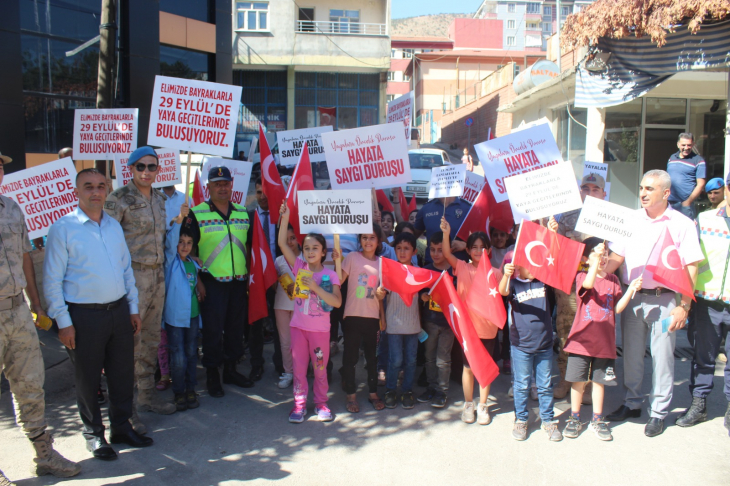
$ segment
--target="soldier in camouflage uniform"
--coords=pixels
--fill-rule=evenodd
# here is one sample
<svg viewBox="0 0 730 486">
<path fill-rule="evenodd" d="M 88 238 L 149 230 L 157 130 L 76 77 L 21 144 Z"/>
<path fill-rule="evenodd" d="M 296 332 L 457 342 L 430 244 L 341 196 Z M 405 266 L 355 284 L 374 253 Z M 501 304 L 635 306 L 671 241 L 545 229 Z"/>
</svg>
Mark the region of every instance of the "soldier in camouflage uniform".
<svg viewBox="0 0 730 486">
<path fill-rule="evenodd" d="M 33 265 L 30 255 L 31 247 L 24 218 L 20 208 L 15 202 L 4 196 L 0 196 L 0 371 L 4 372 L 15 400 L 17 419 L 36 451 L 32 472 L 38 475 L 52 474 L 58 477 L 70 477 L 79 474 L 81 467 L 63 457 L 53 449 L 51 435 L 46 431 L 44 385 L 45 371 L 38 338 L 32 317 L 23 297 L 22 290 L 26 289 L 33 311 L 42 316 L 46 315 L 40 304 L 40 299 L 36 286 Z M 0 154 L 0 185 L 4 174 L 4 165 L 11 162 L 11 158 Z M 0 470 L 0 485 L 11 484 Z"/>
<path fill-rule="evenodd" d="M 154 376 L 157 364 L 157 357 L 165 295 L 164 266 L 165 235 L 167 222 L 165 204 L 166 196 L 160 191 L 151 187 L 155 180 L 159 164 L 156 152 L 150 146 L 137 148 L 130 156 L 128 164 L 133 167 L 133 179 L 126 185 L 112 192 L 107 198 L 104 206 L 105 212 L 121 224 L 131 256 L 134 275 L 139 295 L 139 308 L 142 325 L 141 331 L 135 338 L 135 376 L 138 393 L 132 424 L 135 431 L 140 434 L 146 433 L 146 429 L 135 412 L 150 411 L 166 415 L 176 412 L 175 405 L 160 398 L 155 388 Z"/>
<path fill-rule="evenodd" d="M 555 288 L 557 304 L 557 319 L 556 326 L 560 350 L 557 362 L 560 374 L 560 383 L 553 390 L 554 397 L 560 399 L 565 398 L 572 385 L 564 380 L 567 367 L 568 354 L 563 350 L 575 318 L 576 310 L 576 293 L 574 281 L 569 294 Z M 558 225 L 558 233 L 573 240 L 581 242 L 591 235 L 575 231 L 581 209 L 577 209 L 561 215 Z M 605 199 L 605 180 L 601 175 L 591 173 L 582 178 L 581 185 L 581 196 L 583 201 L 587 195 L 601 199 Z M 591 404 L 590 382 L 583 396 L 583 404 Z"/>
</svg>

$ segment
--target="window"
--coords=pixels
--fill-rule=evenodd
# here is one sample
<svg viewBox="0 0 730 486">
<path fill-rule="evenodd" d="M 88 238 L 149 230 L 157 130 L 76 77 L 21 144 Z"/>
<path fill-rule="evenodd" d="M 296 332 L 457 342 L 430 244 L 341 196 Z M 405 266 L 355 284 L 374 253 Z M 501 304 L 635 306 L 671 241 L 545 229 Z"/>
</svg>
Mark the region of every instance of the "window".
<svg viewBox="0 0 730 486">
<path fill-rule="evenodd" d="M 567 6 L 562 6 L 561 9 L 561 15 L 562 17 L 566 17 L 571 14 L 571 7 Z"/>
<path fill-rule="evenodd" d="M 287 71 L 233 71 L 233 85 L 242 86 L 241 103 L 236 131 L 236 142 L 249 141 L 254 137 L 258 135 L 260 121 L 265 127 L 266 131 L 286 130 L 287 122 Z"/>
<path fill-rule="evenodd" d="M 389 57 L 394 58 L 398 57 L 396 55 L 396 53 L 397 51 L 395 49 L 391 49 L 391 56 Z"/>
<path fill-rule="evenodd" d="M 514 72 L 513 77 L 516 77 L 520 72 L 520 67 L 519 65 L 515 63 L 514 66 Z"/>
<path fill-rule="evenodd" d="M 390 81 L 395 81 L 395 72 L 391 71 L 388 71 L 387 76 L 387 80 Z"/>
<path fill-rule="evenodd" d="M 409 59 L 412 58 L 414 50 L 412 49 L 403 49 L 403 53 L 402 57 L 405 59 Z"/>
<path fill-rule="evenodd" d="M 540 30 L 539 24 L 536 22 L 531 22 L 527 23 L 527 30 Z"/>
<path fill-rule="evenodd" d="M 525 37 L 525 47 L 542 47 L 542 36 L 528 35 L 526 36 Z"/>
<path fill-rule="evenodd" d="M 160 11 L 170 13 L 184 17 L 206 22 L 212 21 L 211 17 L 210 0 L 159 0 Z"/>
<path fill-rule="evenodd" d="M 538 3 L 527 3 L 526 9 L 526 13 L 532 13 L 539 14 L 540 12 L 540 4 Z"/>
<path fill-rule="evenodd" d="M 510 29 L 515 29 L 515 20 L 508 20 L 508 23 L 507 28 Z"/>
<path fill-rule="evenodd" d="M 547 16 L 551 16 L 552 14 L 552 7 L 550 6 L 544 6 L 543 9 L 543 15 Z"/>
<path fill-rule="evenodd" d="M 515 46 L 515 36 L 508 36 L 507 39 L 507 45 L 510 46 Z"/>
<path fill-rule="evenodd" d="M 542 31 L 545 33 L 551 33 L 552 31 L 552 23 L 550 22 L 544 22 L 542 26 Z"/>
<path fill-rule="evenodd" d="M 209 54 L 162 45 L 160 47 L 160 74 L 165 76 L 208 81 L 209 77 L 210 67 L 212 63 Z"/>
<path fill-rule="evenodd" d="M 386 95 L 386 102 L 390 102 L 394 100 L 395 99 L 395 95 L 391 94 L 387 94 L 389 95 Z"/>
<path fill-rule="evenodd" d="M 319 126 L 334 122 L 337 128 L 341 129 L 378 124 L 380 74 L 332 73 L 297 72 L 295 78 L 295 128 L 305 128 Z"/>
<path fill-rule="evenodd" d="M 508 3 L 508 13 L 515 13 L 516 9 L 516 8 L 515 4 L 510 3 L 509 5 Z"/>
<path fill-rule="evenodd" d="M 251 31 L 269 31 L 268 15 L 269 2 L 236 2 L 237 24 L 237 29 Z"/>
<path fill-rule="evenodd" d="M 406 82 L 410 82 L 411 80 L 411 76 L 409 75 L 405 75 L 404 73 L 403 77 L 403 81 Z"/>
<path fill-rule="evenodd" d="M 330 22 L 332 22 L 332 32 L 353 33 L 359 32 L 359 26 L 350 24 L 358 24 L 360 21 L 360 12 L 356 10 L 350 10 L 330 9 Z"/>
</svg>

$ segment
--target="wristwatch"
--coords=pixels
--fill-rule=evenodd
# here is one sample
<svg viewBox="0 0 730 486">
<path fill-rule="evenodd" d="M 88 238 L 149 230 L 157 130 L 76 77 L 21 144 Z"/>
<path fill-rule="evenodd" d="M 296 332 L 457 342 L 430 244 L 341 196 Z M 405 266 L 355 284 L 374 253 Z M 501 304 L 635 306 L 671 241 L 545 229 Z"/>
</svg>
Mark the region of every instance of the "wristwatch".
<svg viewBox="0 0 730 486">
<path fill-rule="evenodd" d="M 680 302 L 680 306 L 688 313 L 689 313 L 691 306 L 690 304 Z"/>
</svg>

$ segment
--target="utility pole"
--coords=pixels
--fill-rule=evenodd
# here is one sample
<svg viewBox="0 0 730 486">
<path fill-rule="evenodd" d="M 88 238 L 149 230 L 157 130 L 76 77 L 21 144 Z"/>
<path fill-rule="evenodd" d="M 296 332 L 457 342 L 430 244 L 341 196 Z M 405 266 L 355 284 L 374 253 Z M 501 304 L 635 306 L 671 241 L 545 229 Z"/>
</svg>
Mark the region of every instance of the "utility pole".
<svg viewBox="0 0 730 486">
<path fill-rule="evenodd" d="M 101 0 L 100 47 L 98 73 L 97 104 L 97 109 L 106 108 L 113 108 L 115 83 L 114 82 L 116 53 L 116 39 L 117 27 L 116 23 L 117 11 L 117 0 Z M 108 179 L 111 172 L 107 170 L 107 161 L 96 161 L 96 168 L 100 170 L 104 170 Z"/>
</svg>

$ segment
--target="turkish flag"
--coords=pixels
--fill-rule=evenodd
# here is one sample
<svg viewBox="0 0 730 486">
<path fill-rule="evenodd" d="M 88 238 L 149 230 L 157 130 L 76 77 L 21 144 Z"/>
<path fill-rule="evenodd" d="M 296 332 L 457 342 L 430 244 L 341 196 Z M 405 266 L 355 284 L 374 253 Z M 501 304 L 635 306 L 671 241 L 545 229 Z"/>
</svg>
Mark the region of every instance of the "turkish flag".
<svg viewBox="0 0 730 486">
<path fill-rule="evenodd" d="M 514 254 L 513 264 L 527 268 L 534 277 L 546 284 L 570 294 L 585 245 L 559 235 L 540 225 L 524 220 L 521 225 Z"/>
<path fill-rule="evenodd" d="M 514 221 L 510 205 L 508 200 L 500 203 L 496 202 L 488 182 L 485 183 L 457 232 L 456 237 L 466 241 L 471 233 L 482 231 L 489 234 L 489 226 L 496 228 L 509 234 L 512 230 L 514 225 Z"/>
<path fill-rule="evenodd" d="M 254 214 L 252 244 L 250 264 L 249 289 L 249 300 L 248 313 L 249 325 L 269 315 L 266 297 L 266 290 L 277 281 L 277 274 L 272 256 L 264 235 L 262 225 L 257 212 L 255 210 Z"/>
<path fill-rule="evenodd" d="M 325 107 L 319 106 L 318 109 L 320 116 L 320 121 L 319 126 L 325 126 L 329 125 L 335 127 L 336 127 L 336 123 L 337 107 Z"/>
<path fill-rule="evenodd" d="M 417 210 L 417 203 L 415 194 L 413 194 L 410 202 L 408 206 L 408 216 L 412 212 Z M 407 221 L 408 218 L 406 216 L 405 220 Z"/>
<path fill-rule="evenodd" d="M 665 287 L 681 294 L 692 297 L 692 299 L 696 301 L 693 290 L 693 286 L 687 270 L 678 252 L 678 250 L 668 230 L 665 228 L 660 239 L 661 245 L 655 246 L 646 266 L 646 270 L 652 272 L 654 280 Z"/>
<path fill-rule="evenodd" d="M 314 189 L 312 170 L 310 159 L 307 146 L 307 141 L 303 146 L 299 161 L 296 167 L 289 186 L 286 196 L 287 206 L 290 211 L 290 217 L 289 221 L 300 244 L 303 244 L 303 240 L 306 235 L 301 234 L 299 217 L 298 212 L 298 191 L 310 191 Z"/>
<path fill-rule="evenodd" d="M 498 290 L 498 280 L 487 254 L 485 252 L 480 260 L 472 285 L 467 294 L 466 301 L 469 310 L 483 317 L 501 329 L 504 328 L 507 316 L 502 297 Z"/>
<path fill-rule="evenodd" d="M 406 198 L 401 188 L 399 188 L 398 191 L 399 200 L 399 204 L 401 212 L 402 219 L 407 222 L 410 212 L 410 206 L 406 199 Z"/>
<path fill-rule="evenodd" d="M 196 170 L 193 186 L 192 197 L 193 207 L 198 205 L 205 201 L 203 190 L 200 179 L 200 173 Z"/>
<path fill-rule="evenodd" d="M 413 297 L 419 290 L 429 287 L 439 278 L 439 273 L 417 267 L 405 265 L 387 258 L 380 257 L 382 286 L 388 290 L 397 293 L 408 307 L 412 305 Z"/>
<path fill-rule="evenodd" d="M 382 211 L 386 211 L 393 212 L 394 208 L 390 200 L 386 194 L 383 189 L 377 189 L 376 194 L 377 201 L 382 207 Z"/>
<path fill-rule="evenodd" d="M 444 271 L 430 292 L 431 297 L 441 308 L 467 358 L 472 371 L 481 387 L 487 387 L 499 374 L 499 369 L 479 338 L 466 308 L 459 298 L 450 275 Z"/>
<path fill-rule="evenodd" d="M 262 189 L 268 200 L 269 208 L 273 208 L 274 211 L 278 210 L 286 196 L 286 192 L 283 185 L 266 137 L 262 126 L 260 123 L 259 134 L 259 138 L 260 158 L 261 162 L 260 166 L 262 181 Z"/>
</svg>

